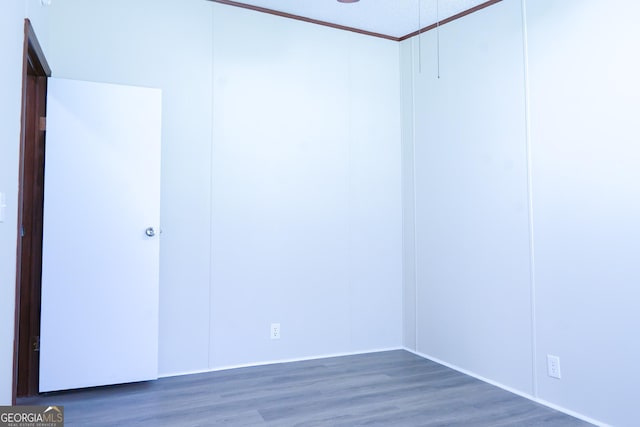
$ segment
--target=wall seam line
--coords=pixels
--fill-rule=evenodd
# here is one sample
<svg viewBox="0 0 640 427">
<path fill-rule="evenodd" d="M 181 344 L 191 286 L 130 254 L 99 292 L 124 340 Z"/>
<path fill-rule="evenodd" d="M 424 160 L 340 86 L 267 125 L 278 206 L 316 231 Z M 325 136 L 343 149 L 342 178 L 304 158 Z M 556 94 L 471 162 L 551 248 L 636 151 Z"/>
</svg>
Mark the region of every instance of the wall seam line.
<svg viewBox="0 0 640 427">
<path fill-rule="evenodd" d="M 527 168 L 527 192 L 528 214 L 529 254 L 529 264 L 531 327 L 530 331 L 531 335 L 532 391 L 534 397 L 538 398 L 538 386 L 537 379 L 538 375 L 537 362 L 537 332 L 536 299 L 535 261 L 533 197 L 533 165 L 531 139 L 530 85 L 529 74 L 528 39 L 526 0 L 521 0 L 522 37 L 523 43 L 524 90 L 525 100 L 525 137 Z"/>
<path fill-rule="evenodd" d="M 207 364 L 210 370 L 212 366 L 211 356 L 213 343 L 212 336 L 213 329 L 212 324 L 213 277 L 214 243 L 214 153 L 214 111 L 215 107 L 214 94 L 214 87 L 215 81 L 214 77 L 215 29 L 215 13 L 214 6 L 211 5 L 211 14 L 210 18 L 211 26 L 210 42 L 211 40 L 210 63 L 211 68 L 210 71 L 211 96 L 210 113 L 210 156 L 209 163 L 210 171 L 210 195 L 209 207 L 210 213 L 209 224 L 210 228 L 209 233 L 209 284 L 208 307 L 208 343 Z"/>
<path fill-rule="evenodd" d="M 416 111 L 415 76 L 415 67 L 414 42 L 412 39 L 412 46 L 411 53 L 412 59 L 411 82 L 412 112 L 412 129 L 411 140 L 412 160 L 413 202 L 413 216 L 412 220 L 413 224 L 413 241 L 414 251 L 413 255 L 414 277 L 414 345 L 416 351 L 419 351 L 418 344 L 418 266 L 418 247 L 417 238 L 418 234 L 417 225 L 417 198 L 416 175 Z"/>
</svg>

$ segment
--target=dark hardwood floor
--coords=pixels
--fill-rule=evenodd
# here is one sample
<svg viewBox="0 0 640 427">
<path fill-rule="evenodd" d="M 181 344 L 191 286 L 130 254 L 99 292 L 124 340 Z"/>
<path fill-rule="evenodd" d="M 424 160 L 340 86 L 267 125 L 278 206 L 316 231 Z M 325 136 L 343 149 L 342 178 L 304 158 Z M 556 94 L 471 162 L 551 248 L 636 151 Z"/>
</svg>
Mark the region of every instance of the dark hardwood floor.
<svg viewBox="0 0 640 427">
<path fill-rule="evenodd" d="M 64 405 L 66 426 L 271 426 L 275 427 L 296 426 L 492 426 L 589 426 L 586 423 L 407 352 L 394 351 L 246 368 L 161 379 L 157 381 L 55 393 L 20 400 L 18 404 L 49 405 Z"/>
</svg>

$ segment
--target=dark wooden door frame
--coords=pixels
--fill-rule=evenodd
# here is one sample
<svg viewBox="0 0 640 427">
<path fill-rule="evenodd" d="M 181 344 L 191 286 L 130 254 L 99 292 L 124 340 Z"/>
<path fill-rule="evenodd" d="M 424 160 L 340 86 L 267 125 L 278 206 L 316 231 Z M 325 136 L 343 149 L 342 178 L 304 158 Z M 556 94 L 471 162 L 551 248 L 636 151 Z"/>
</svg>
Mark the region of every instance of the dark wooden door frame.
<svg viewBox="0 0 640 427">
<path fill-rule="evenodd" d="M 12 401 L 15 405 L 17 397 L 34 395 L 38 393 L 39 379 L 39 351 L 40 307 L 42 257 L 42 238 L 44 183 L 44 168 L 47 80 L 52 74 L 30 21 L 26 18 L 24 28 L 22 98 L 18 210 L 15 317 Z"/>
</svg>

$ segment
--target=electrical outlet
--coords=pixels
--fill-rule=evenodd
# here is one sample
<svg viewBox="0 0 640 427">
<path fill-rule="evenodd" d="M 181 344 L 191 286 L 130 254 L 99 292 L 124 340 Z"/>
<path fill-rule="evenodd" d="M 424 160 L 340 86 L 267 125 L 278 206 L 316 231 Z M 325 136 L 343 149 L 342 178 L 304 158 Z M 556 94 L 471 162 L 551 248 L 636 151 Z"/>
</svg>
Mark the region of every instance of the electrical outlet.
<svg viewBox="0 0 640 427">
<path fill-rule="evenodd" d="M 280 339 L 280 323 L 272 323 L 271 326 L 270 338 L 273 339 Z"/>
<path fill-rule="evenodd" d="M 560 379 L 561 377 L 560 358 L 558 356 L 548 355 L 547 356 L 547 360 L 548 376 L 555 378 Z"/>
</svg>

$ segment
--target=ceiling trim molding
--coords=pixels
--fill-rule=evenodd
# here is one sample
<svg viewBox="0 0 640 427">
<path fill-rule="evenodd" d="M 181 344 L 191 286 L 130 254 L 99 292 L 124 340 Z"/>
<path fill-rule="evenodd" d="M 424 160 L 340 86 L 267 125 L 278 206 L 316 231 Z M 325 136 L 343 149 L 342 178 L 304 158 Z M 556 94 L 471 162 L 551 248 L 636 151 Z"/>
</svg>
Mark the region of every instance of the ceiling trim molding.
<svg viewBox="0 0 640 427">
<path fill-rule="evenodd" d="M 397 38 L 398 41 L 402 41 L 432 30 L 437 28 L 437 27 L 451 22 L 473 13 L 488 7 L 497 3 L 501 2 L 503 0 L 490 0 L 471 8 L 466 10 L 452 16 L 413 32 L 401 37 Z"/>
<path fill-rule="evenodd" d="M 262 7 L 247 4 L 231 0 L 210 0 L 213 2 L 222 4 L 251 10 L 296 20 L 310 23 L 333 28 L 357 33 L 380 38 L 396 41 L 400 41 L 400 38 L 388 35 L 359 29 L 305 17 Z"/>
<path fill-rule="evenodd" d="M 410 33 L 401 37 L 397 37 L 389 35 L 368 31 L 356 28 L 332 23 L 325 21 L 309 18 L 258 6 L 248 4 L 232 0 L 209 0 L 216 3 L 247 9 L 259 12 L 319 25 L 375 37 L 400 42 L 429 31 L 435 29 L 439 26 L 446 24 L 483 9 L 502 1 L 503 0 L 490 0 L 430 25 Z"/>
</svg>

